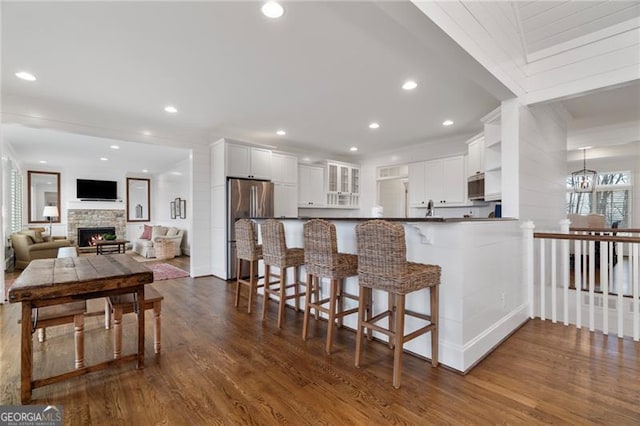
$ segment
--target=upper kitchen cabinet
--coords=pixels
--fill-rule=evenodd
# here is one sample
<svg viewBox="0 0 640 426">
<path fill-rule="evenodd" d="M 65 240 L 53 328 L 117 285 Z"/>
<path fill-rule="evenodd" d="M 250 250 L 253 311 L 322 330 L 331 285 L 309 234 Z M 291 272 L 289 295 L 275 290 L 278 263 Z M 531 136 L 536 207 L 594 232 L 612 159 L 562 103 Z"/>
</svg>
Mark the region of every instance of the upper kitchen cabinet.
<svg viewBox="0 0 640 426">
<path fill-rule="evenodd" d="M 408 169 L 409 179 L 409 202 L 411 207 L 427 207 L 429 200 L 432 200 L 435 206 L 441 207 L 446 206 L 457 206 L 466 204 L 465 187 L 466 178 L 465 169 L 465 160 L 464 156 L 456 156 L 442 159 L 410 164 Z"/>
<path fill-rule="evenodd" d="M 271 156 L 272 175 L 271 180 L 276 183 L 298 184 L 298 160 L 296 156 L 280 153 L 273 152 Z"/>
<path fill-rule="evenodd" d="M 476 136 L 468 141 L 467 173 L 469 177 L 479 174 L 484 173 L 485 169 L 485 137 L 481 134 Z"/>
<path fill-rule="evenodd" d="M 270 180 L 272 177 L 272 154 L 270 150 L 262 148 L 232 143 L 227 143 L 226 150 L 226 162 L 227 176 L 245 178 Z"/>
<path fill-rule="evenodd" d="M 298 206 L 310 208 L 321 207 L 325 207 L 324 174 L 324 168 L 320 166 L 315 166 L 303 164 L 298 165 Z"/>
<path fill-rule="evenodd" d="M 502 128 L 501 123 L 500 110 L 499 108 L 494 111 L 482 119 L 484 123 L 485 155 L 485 201 L 500 200 L 502 197 L 502 141 L 501 134 Z"/>
<path fill-rule="evenodd" d="M 327 205 L 333 207 L 358 208 L 359 202 L 360 176 L 360 170 L 359 166 L 351 164 L 328 161 L 326 164 L 326 175 L 327 179 L 326 183 L 327 193 Z"/>
</svg>

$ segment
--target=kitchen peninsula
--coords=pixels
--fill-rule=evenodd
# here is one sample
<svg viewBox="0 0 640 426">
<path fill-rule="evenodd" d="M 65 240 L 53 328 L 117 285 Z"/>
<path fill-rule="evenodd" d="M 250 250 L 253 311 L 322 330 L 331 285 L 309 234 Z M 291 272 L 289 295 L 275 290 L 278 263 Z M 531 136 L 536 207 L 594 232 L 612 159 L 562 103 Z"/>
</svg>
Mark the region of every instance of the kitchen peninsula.
<svg viewBox="0 0 640 426">
<path fill-rule="evenodd" d="M 527 319 L 524 303 L 525 291 L 522 275 L 522 239 L 518 221 L 513 219 L 447 218 L 380 218 L 386 220 L 404 223 L 407 247 L 407 257 L 409 261 L 440 265 L 442 269 L 440 292 L 440 351 L 439 358 L 441 363 L 458 371 L 467 372 L 489 352 Z M 358 223 L 373 218 L 323 218 L 335 224 L 339 251 L 357 254 L 355 228 Z M 276 218 L 284 223 L 288 247 L 303 247 L 303 224 L 310 218 L 301 217 L 297 218 Z M 428 289 L 411 294 L 407 299 L 407 309 L 429 313 L 429 300 Z M 429 336 L 421 336 L 405 345 L 406 350 L 431 359 Z M 385 294 L 374 293 L 374 311 L 379 312 L 386 307 L 387 299 Z M 356 277 L 346 280 L 346 290 L 357 294 L 358 282 Z M 353 315 L 345 318 L 345 326 L 356 329 L 357 317 Z M 407 318 L 406 326 L 408 331 L 419 327 L 413 318 Z M 382 334 L 377 337 L 387 339 Z"/>
</svg>

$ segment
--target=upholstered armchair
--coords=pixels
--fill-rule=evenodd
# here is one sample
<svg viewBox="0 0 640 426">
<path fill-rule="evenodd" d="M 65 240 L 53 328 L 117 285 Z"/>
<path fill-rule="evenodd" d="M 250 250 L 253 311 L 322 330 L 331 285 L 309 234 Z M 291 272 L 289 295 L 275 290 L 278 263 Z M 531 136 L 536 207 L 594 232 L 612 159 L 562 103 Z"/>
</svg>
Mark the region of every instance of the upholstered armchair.
<svg viewBox="0 0 640 426">
<path fill-rule="evenodd" d="M 175 257 L 182 255 L 181 244 L 185 231 L 174 227 L 154 226 L 144 225 L 144 230 L 141 236 L 133 241 L 132 250 L 144 257 L 149 258 L 157 257 L 156 254 L 156 246 L 158 242 L 165 242 L 169 241 L 173 243 Z"/>
</svg>

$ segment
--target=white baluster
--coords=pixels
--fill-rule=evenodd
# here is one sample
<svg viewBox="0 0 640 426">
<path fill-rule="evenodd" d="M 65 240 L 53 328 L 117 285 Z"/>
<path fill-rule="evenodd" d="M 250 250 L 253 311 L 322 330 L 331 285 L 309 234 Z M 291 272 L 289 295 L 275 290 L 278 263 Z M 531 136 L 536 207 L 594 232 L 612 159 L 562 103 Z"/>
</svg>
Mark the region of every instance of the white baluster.
<svg viewBox="0 0 640 426">
<path fill-rule="evenodd" d="M 568 307 L 569 291 L 569 240 L 561 240 L 561 254 L 563 262 L 562 263 L 563 307 L 563 324 L 568 327 L 569 321 Z M 560 221 L 561 233 L 569 234 L 570 219 L 564 219 Z"/>
<path fill-rule="evenodd" d="M 543 322 L 546 318 L 546 286 L 545 253 L 546 239 L 540 239 L 540 317 Z"/>
<path fill-rule="evenodd" d="M 556 300 L 557 268 L 557 255 L 556 250 L 557 240 L 552 238 L 551 243 L 551 270 L 552 268 L 551 277 L 551 293 L 552 315 L 552 322 L 555 323 L 557 322 L 556 313 L 557 309 L 556 304 Z"/>
<path fill-rule="evenodd" d="M 581 272 L 582 266 L 582 249 L 582 241 L 578 240 L 575 240 L 574 259 L 574 285 L 576 298 L 575 302 L 576 310 L 576 326 L 579 330 L 582 324 L 581 305 L 581 300 L 582 276 Z"/>
<path fill-rule="evenodd" d="M 640 243 L 633 243 L 633 254 L 630 259 L 630 267 L 633 271 L 633 277 L 632 281 L 633 291 L 633 316 L 634 338 L 635 341 L 640 340 L 640 303 L 639 280 L 639 259 Z"/>
<path fill-rule="evenodd" d="M 588 255 L 589 263 L 589 328 L 592 333 L 595 329 L 595 314 L 594 310 L 595 298 L 594 291 L 595 293 L 595 241 L 589 241 L 588 245 L 589 247 L 589 257 Z"/>
<path fill-rule="evenodd" d="M 622 276 L 624 275 L 621 273 L 616 275 L 615 280 L 617 295 L 618 338 L 624 338 L 624 320 L 623 316 L 624 310 L 624 303 L 623 294 L 624 292 Z M 624 255 L 624 243 L 615 243 L 616 249 L 616 253 L 619 259 L 623 259 Z M 613 251 L 612 253 L 610 262 L 613 266 L 614 260 Z M 612 274 L 612 283 L 615 277 Z"/>
<path fill-rule="evenodd" d="M 602 330 L 603 334 L 608 335 L 608 266 L 608 243 L 601 241 L 600 244 L 600 284 L 602 295 L 602 305 L 603 323 Z"/>
</svg>

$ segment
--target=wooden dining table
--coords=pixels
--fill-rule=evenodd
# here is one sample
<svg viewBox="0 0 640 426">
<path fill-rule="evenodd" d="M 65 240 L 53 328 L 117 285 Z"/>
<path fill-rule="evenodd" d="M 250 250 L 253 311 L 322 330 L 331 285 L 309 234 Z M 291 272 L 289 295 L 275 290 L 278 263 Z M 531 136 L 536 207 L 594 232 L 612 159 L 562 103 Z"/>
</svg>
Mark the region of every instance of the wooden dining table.
<svg viewBox="0 0 640 426">
<path fill-rule="evenodd" d="M 134 293 L 137 307 L 144 306 L 144 285 L 153 282 L 153 272 L 126 254 L 115 254 L 102 256 L 68 257 L 62 258 L 33 260 L 14 282 L 9 292 L 9 301 L 13 303 L 22 302 L 21 327 L 21 400 L 23 404 L 30 403 L 33 389 L 103 369 L 113 365 L 135 360 L 137 369 L 144 369 L 144 336 L 145 332 L 144 309 L 136 309 L 138 330 L 137 353 L 128 355 L 46 378 L 33 379 L 33 346 L 32 333 L 38 327 L 34 322 L 34 310 L 40 307 L 48 306 L 89 299 L 129 293 Z"/>
</svg>

